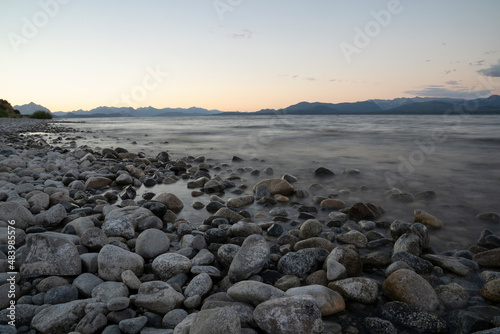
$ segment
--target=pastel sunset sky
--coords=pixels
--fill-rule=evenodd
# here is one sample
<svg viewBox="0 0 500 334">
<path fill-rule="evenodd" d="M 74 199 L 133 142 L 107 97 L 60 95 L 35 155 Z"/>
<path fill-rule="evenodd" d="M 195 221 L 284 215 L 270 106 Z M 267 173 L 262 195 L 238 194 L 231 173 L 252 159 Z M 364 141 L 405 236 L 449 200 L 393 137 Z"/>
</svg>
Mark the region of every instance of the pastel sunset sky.
<svg viewBox="0 0 500 334">
<path fill-rule="evenodd" d="M 416 96 L 477 98 L 500 93 L 500 0 L 389 1 L 369 0 L 348 1 L 324 0 L 152 0 L 145 1 L 42 0 L 38 1 L 0 1 L 0 97 L 16 105 L 34 102 L 56 111 L 88 110 L 99 106 L 162 107 L 198 107 L 228 111 L 255 111 L 264 108 L 282 108 L 301 101 L 334 103 Z"/>
</svg>

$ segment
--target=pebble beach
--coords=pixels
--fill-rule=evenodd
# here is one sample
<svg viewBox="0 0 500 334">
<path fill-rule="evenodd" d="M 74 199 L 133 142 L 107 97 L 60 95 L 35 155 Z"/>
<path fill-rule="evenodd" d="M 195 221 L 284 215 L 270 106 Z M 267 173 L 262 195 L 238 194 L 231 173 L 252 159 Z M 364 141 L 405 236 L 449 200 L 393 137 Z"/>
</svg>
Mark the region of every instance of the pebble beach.
<svg viewBox="0 0 500 334">
<path fill-rule="evenodd" d="M 481 212 L 476 216 L 489 227 L 473 238 L 477 241 L 461 249 L 444 250 L 431 242 L 431 235 L 442 228 L 441 212 L 429 212 L 418 208 L 418 203 L 441 200 L 432 190 L 411 194 L 396 188 L 385 188 L 384 196 L 403 205 L 410 202 L 414 220 L 392 218 L 395 214 L 378 201 L 350 201 L 322 191 L 321 185 L 341 177 L 361 189 L 356 177 L 365 171 L 357 169 L 335 169 L 335 165 L 311 167 L 310 173 L 316 181 L 314 194 L 297 185 L 299 181 L 293 170 L 278 175 L 270 165 L 263 169 L 261 160 L 235 156 L 226 162 L 213 159 L 209 155 L 172 154 L 165 150 L 149 154 L 117 146 L 94 148 L 79 144 L 89 133 L 78 129 L 78 125 L 28 119 L 0 119 L 0 333 L 212 334 L 252 333 L 325 334 L 350 333 L 500 333 L 500 218 L 497 212 Z"/>
</svg>

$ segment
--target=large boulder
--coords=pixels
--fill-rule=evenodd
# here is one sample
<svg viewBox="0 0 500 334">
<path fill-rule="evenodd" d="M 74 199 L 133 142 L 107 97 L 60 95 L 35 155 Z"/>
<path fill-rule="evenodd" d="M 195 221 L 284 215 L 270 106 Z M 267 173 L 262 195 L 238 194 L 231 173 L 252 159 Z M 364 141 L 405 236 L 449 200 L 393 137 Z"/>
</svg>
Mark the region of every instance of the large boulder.
<svg viewBox="0 0 500 334">
<path fill-rule="evenodd" d="M 237 334 L 241 333 L 241 327 L 240 318 L 237 312 L 231 308 L 227 307 L 220 308 L 206 309 L 199 312 L 195 316 L 190 328 L 189 334 Z"/>
<path fill-rule="evenodd" d="M 78 323 L 85 315 L 85 308 L 88 303 L 92 301 L 90 298 L 85 300 L 77 300 L 62 304 L 49 306 L 43 309 L 34 316 L 31 325 L 34 329 L 43 334 L 66 334 L 70 332 L 70 329 L 73 325 Z"/>
<path fill-rule="evenodd" d="M 270 249 L 265 238 L 263 236 L 254 234 L 246 238 L 238 252 L 234 258 L 229 269 L 228 276 L 231 281 L 235 282 L 247 279 L 252 275 L 260 272 L 269 258 L 270 254 Z"/>
<path fill-rule="evenodd" d="M 21 275 L 25 278 L 29 278 L 43 276 L 72 276 L 79 275 L 82 270 L 81 259 L 77 247 L 73 243 L 62 237 L 51 234 L 42 233 L 29 236 L 27 242 L 27 258 L 21 266 Z"/>
<path fill-rule="evenodd" d="M 105 245 L 100 251 L 98 257 L 98 272 L 100 277 L 105 280 L 116 281 L 121 281 L 121 276 L 122 272 L 129 270 L 133 271 L 138 276 L 143 275 L 144 259 L 139 255 L 113 245 Z"/>
<path fill-rule="evenodd" d="M 269 334 L 282 334 L 299 333 L 318 334 L 323 332 L 323 322 L 321 318 L 321 313 L 313 296 L 307 295 L 293 296 L 273 299 L 262 303 L 257 306 L 254 311 L 254 319 L 260 329 Z"/>
</svg>

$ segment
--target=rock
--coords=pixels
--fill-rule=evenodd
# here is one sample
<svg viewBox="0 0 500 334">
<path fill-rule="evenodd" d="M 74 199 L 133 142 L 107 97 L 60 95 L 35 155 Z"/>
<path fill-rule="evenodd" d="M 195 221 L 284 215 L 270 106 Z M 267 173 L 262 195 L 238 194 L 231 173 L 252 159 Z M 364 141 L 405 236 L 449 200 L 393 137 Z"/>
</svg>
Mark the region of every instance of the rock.
<svg viewBox="0 0 500 334">
<path fill-rule="evenodd" d="M 140 317 L 130 319 L 126 319 L 119 322 L 119 328 L 123 334 L 138 334 L 141 330 L 146 324 L 148 320 L 148 318 L 144 316 L 140 316 Z"/>
<path fill-rule="evenodd" d="M 382 215 L 376 206 L 370 203 L 363 203 L 359 202 L 352 205 L 348 212 L 349 218 L 356 221 L 365 220 L 373 220 L 377 219 Z"/>
<path fill-rule="evenodd" d="M 413 268 L 409 266 L 406 262 L 400 261 L 396 261 L 394 262 L 388 266 L 385 272 L 385 276 L 387 277 L 391 275 L 394 272 L 400 269 L 403 269 L 414 270 Z"/>
<path fill-rule="evenodd" d="M 368 317 L 364 319 L 363 324 L 368 330 L 370 334 L 398 334 L 398 331 L 390 321 L 381 319 L 376 317 Z"/>
<path fill-rule="evenodd" d="M 201 249 L 191 261 L 193 266 L 203 266 L 212 264 L 215 259 L 215 257 L 209 250 L 205 249 Z"/>
<path fill-rule="evenodd" d="M 128 288 L 123 283 L 119 282 L 103 282 L 95 287 L 92 291 L 92 298 L 99 302 L 108 303 L 111 299 L 119 297 L 127 297 L 129 294 Z"/>
<path fill-rule="evenodd" d="M 251 195 L 247 195 L 249 196 L 243 196 L 239 197 L 231 198 L 228 199 L 227 202 L 228 207 L 237 208 L 238 208 L 252 204 L 254 201 L 254 197 Z"/>
<path fill-rule="evenodd" d="M 249 277 L 261 271 L 265 264 L 268 260 L 270 255 L 270 249 L 265 238 L 260 235 L 252 235 L 246 238 L 237 254 L 235 256 L 230 266 L 228 273 L 228 277 L 232 282 L 236 282 L 247 279 Z"/>
<path fill-rule="evenodd" d="M 131 297 L 131 301 L 138 307 L 144 308 L 161 315 L 164 315 L 172 310 L 180 307 L 185 299 L 183 295 L 170 286 L 168 283 L 161 281 L 152 281 L 141 284 L 137 295 Z"/>
<path fill-rule="evenodd" d="M 420 256 L 422 251 L 421 246 L 421 242 L 420 238 L 416 235 L 412 233 L 405 233 L 399 237 L 395 243 L 393 249 L 393 254 L 400 252 L 407 252 L 416 256 Z"/>
<path fill-rule="evenodd" d="M 360 232 L 355 230 L 352 230 L 344 234 L 341 234 L 337 235 L 337 240 L 343 243 L 355 245 L 358 248 L 366 248 L 368 244 L 368 240 L 364 234 Z"/>
<path fill-rule="evenodd" d="M 121 275 L 122 281 L 128 288 L 133 290 L 137 290 L 141 287 L 140 286 L 142 283 L 132 270 L 125 270 Z"/>
<path fill-rule="evenodd" d="M 125 185 L 129 185 L 133 184 L 133 178 L 127 173 L 121 173 L 115 180 L 116 184 L 121 186 Z"/>
<path fill-rule="evenodd" d="M 346 299 L 355 301 L 366 304 L 370 304 L 375 303 L 378 295 L 378 287 L 377 282 L 372 279 L 368 278 L 360 277 L 353 277 L 335 281 L 330 283 L 329 283 L 328 287 L 333 290 L 338 292 Z"/>
<path fill-rule="evenodd" d="M 180 254 L 172 253 L 165 253 L 155 258 L 152 264 L 152 268 L 154 273 L 163 280 L 167 280 L 179 274 L 183 274 L 188 273 L 192 266 L 191 260 L 185 256 Z"/>
<path fill-rule="evenodd" d="M 86 230 L 82 233 L 81 238 L 81 244 L 87 247 L 91 250 L 99 250 L 105 245 L 108 243 L 108 238 L 101 228 L 94 227 Z"/>
<path fill-rule="evenodd" d="M 107 309 L 112 312 L 115 311 L 121 311 L 127 309 L 130 303 L 130 299 L 127 297 L 115 297 L 117 298 L 113 298 L 107 302 Z"/>
<path fill-rule="evenodd" d="M 454 329 L 453 333 L 481 333 L 481 330 L 486 330 L 485 332 L 489 334 L 496 333 L 492 330 L 489 330 L 492 326 L 491 322 L 485 317 L 479 314 L 465 310 L 456 310 L 451 312 L 448 319 L 449 323 L 452 327 Z"/>
<path fill-rule="evenodd" d="M 180 323 L 175 327 L 173 334 L 189 334 L 190 328 L 193 321 L 196 316 L 196 313 L 191 313 L 193 314 L 190 314 Z"/>
<path fill-rule="evenodd" d="M 301 281 L 298 276 L 292 275 L 285 275 L 280 278 L 275 282 L 274 287 L 275 287 L 283 291 L 286 291 L 291 288 L 299 287 L 301 285 Z"/>
<path fill-rule="evenodd" d="M 390 232 L 393 239 L 396 240 L 402 235 L 406 233 L 410 233 L 412 224 L 410 223 L 404 222 L 397 220 L 395 220 L 390 226 Z"/>
<path fill-rule="evenodd" d="M 25 230 L 27 227 L 35 225 L 35 220 L 32 214 L 27 208 L 16 202 L 0 202 L 0 221 L 8 222 L 11 221 L 15 221 L 14 227 Z"/>
<path fill-rule="evenodd" d="M 123 237 L 127 239 L 132 239 L 135 235 L 135 231 L 133 223 L 126 217 L 119 217 L 117 218 L 107 219 L 102 226 L 102 231 L 109 237 Z"/>
<path fill-rule="evenodd" d="M 405 263 L 411 267 L 416 273 L 424 275 L 429 274 L 433 271 L 434 267 L 430 262 L 414 255 L 407 252 L 398 252 L 391 257 L 394 262 L 401 261 Z"/>
<path fill-rule="evenodd" d="M 324 286 L 318 285 L 308 285 L 310 286 L 299 287 L 288 289 L 285 294 L 286 297 L 301 295 L 309 295 L 315 298 L 317 305 L 321 312 L 321 316 L 326 316 L 334 314 L 344 310 L 345 308 L 345 304 L 344 300 L 340 294 Z"/>
<path fill-rule="evenodd" d="M 217 254 L 217 258 L 220 263 L 225 267 L 229 267 L 234 258 L 238 252 L 240 248 L 240 246 L 232 244 L 224 244 L 218 249 Z"/>
<path fill-rule="evenodd" d="M 98 257 L 98 270 L 99 276 L 105 280 L 114 281 L 121 281 L 121 273 L 129 269 L 139 276 L 143 274 L 144 259 L 139 255 L 113 245 L 106 245 L 100 250 Z"/>
<path fill-rule="evenodd" d="M 280 258 L 278 263 L 277 268 L 279 272 L 285 275 L 294 275 L 300 278 L 303 278 L 311 271 L 315 264 L 315 260 L 311 257 L 304 254 L 299 253 L 295 252 L 289 252 Z"/>
<path fill-rule="evenodd" d="M 469 296 L 465 290 L 462 286 L 456 283 L 449 283 L 451 284 L 436 286 L 435 291 L 439 299 L 447 308 L 454 309 L 459 309 L 464 308 L 467 304 Z"/>
<path fill-rule="evenodd" d="M 357 276 L 362 272 L 363 268 L 363 264 L 357 252 L 350 248 L 345 246 L 339 246 L 332 250 L 325 261 L 333 260 L 337 261 L 346 268 L 348 277 L 352 277 Z"/>
<path fill-rule="evenodd" d="M 208 293 L 212 289 L 213 283 L 211 278 L 209 274 L 205 273 L 202 273 L 195 276 L 190 282 L 186 288 L 183 294 L 187 297 L 191 297 L 196 295 L 200 295 L 202 297 Z"/>
<path fill-rule="evenodd" d="M 76 246 L 62 237 L 41 233 L 30 236 L 27 241 L 27 254 L 26 259 L 21 266 L 21 275 L 25 278 L 29 278 L 43 276 L 75 276 L 81 273 L 82 267 L 80 257 Z"/>
<path fill-rule="evenodd" d="M 286 181 L 282 179 L 265 179 L 256 184 L 253 188 L 253 191 L 256 192 L 257 187 L 261 186 L 261 185 L 266 187 L 271 195 L 279 194 L 284 196 L 291 195 L 295 192 L 294 188 L 291 184 Z"/>
<path fill-rule="evenodd" d="M 446 333 L 448 329 L 445 321 L 439 317 L 431 313 L 423 311 L 416 307 L 400 302 L 395 301 L 384 304 L 379 310 L 380 317 L 389 321 L 394 324 L 414 331 L 418 333 Z"/>
<path fill-rule="evenodd" d="M 347 277 L 347 270 L 344 265 L 343 265 L 339 262 L 331 257 L 330 257 L 325 261 L 326 265 L 326 276 L 329 281 L 345 278 Z"/>
<path fill-rule="evenodd" d="M 302 295 L 298 296 L 284 297 L 269 300 L 258 305 L 254 311 L 254 319 L 258 326 L 266 333 L 270 334 L 299 333 L 318 334 L 323 332 L 323 323 L 321 319 L 321 313 L 317 306 L 314 297 L 307 295 Z"/>
<path fill-rule="evenodd" d="M 499 248 L 500 246 L 500 237 L 496 235 L 495 234 L 495 233 L 487 229 L 486 229 L 481 232 L 481 233 L 480 237 L 477 243 L 477 245 L 488 249 Z"/>
<path fill-rule="evenodd" d="M 71 222 L 66 225 L 67 226 L 72 226 L 75 230 L 76 234 L 81 237 L 82 237 L 83 233 L 87 230 L 95 227 L 94 223 L 90 218 L 86 217 L 81 217 L 71 221 Z"/>
<path fill-rule="evenodd" d="M 382 286 L 383 292 L 390 298 L 397 301 L 400 301 L 427 311 L 432 311 L 436 309 L 439 304 L 438 298 L 432 286 L 422 277 L 413 271 L 405 269 L 400 269 L 391 274 L 384 282 Z"/>
<path fill-rule="evenodd" d="M 147 229 L 141 233 L 138 237 L 136 241 L 135 248 L 135 252 L 143 257 L 143 258 L 148 259 L 154 258 L 159 255 L 167 252 L 170 245 L 170 241 L 166 234 L 162 231 L 157 229 Z"/>
<path fill-rule="evenodd" d="M 189 334 L 237 334 L 241 333 L 241 328 L 240 317 L 236 311 L 228 307 L 221 308 L 205 309 L 196 314 L 190 328 Z"/>
<path fill-rule="evenodd" d="M 77 290 L 80 295 L 86 298 L 90 298 L 92 296 L 92 292 L 94 288 L 104 282 L 102 279 L 90 273 L 84 273 L 75 278 L 75 279 L 72 284 L 76 287 Z"/>
<path fill-rule="evenodd" d="M 467 276 L 471 270 L 466 266 L 460 262 L 457 258 L 439 255 L 431 254 L 424 254 L 422 258 L 444 269 L 446 269 L 460 276 Z"/>
<path fill-rule="evenodd" d="M 107 319 L 105 315 L 97 311 L 91 311 L 86 314 L 80 321 L 77 325 L 75 329 L 78 333 L 84 334 L 99 333 L 105 328 L 107 323 Z"/>
<path fill-rule="evenodd" d="M 48 194 L 44 193 L 37 193 L 29 198 L 28 201 L 30 207 L 38 206 L 44 209 L 48 209 L 50 204 L 50 197 Z"/>
<path fill-rule="evenodd" d="M 411 232 L 419 237 L 420 241 L 420 247 L 423 249 L 428 248 L 430 243 L 430 239 L 429 232 L 426 226 L 422 224 L 418 223 L 414 223 L 410 227 Z"/>
<path fill-rule="evenodd" d="M 474 255 L 473 260 L 483 267 L 494 268 L 500 268 L 500 248 L 495 248 L 497 249 L 493 249 L 479 253 Z"/>
<path fill-rule="evenodd" d="M 331 177 L 335 175 L 336 174 L 332 171 L 324 167 L 319 167 L 313 171 L 313 175 L 317 176 L 318 177 Z"/>
<path fill-rule="evenodd" d="M 178 213 L 183 209 L 184 205 L 180 199 L 175 195 L 171 193 L 167 193 L 161 192 L 163 193 L 159 193 L 152 198 L 152 201 L 156 201 L 161 203 L 165 205 L 167 208 L 175 213 Z"/>
<path fill-rule="evenodd" d="M 104 177 L 97 177 L 93 176 L 86 180 L 85 185 L 85 190 L 98 189 L 102 188 L 111 184 L 112 180 L 108 178 Z"/>
<path fill-rule="evenodd" d="M 234 221 L 236 222 L 243 219 L 244 217 L 236 212 L 228 208 L 224 207 L 222 207 L 215 212 L 214 216 L 224 218 L 228 220 L 229 221 Z"/>
<path fill-rule="evenodd" d="M 44 304 L 61 304 L 69 302 L 78 299 L 78 291 L 76 287 L 72 285 L 68 284 L 61 286 L 53 287 L 47 291 L 44 297 Z"/>
<path fill-rule="evenodd" d="M 326 199 L 322 201 L 321 200 L 320 207 L 329 210 L 338 210 L 343 208 L 347 205 L 343 201 L 335 199 Z"/>
<path fill-rule="evenodd" d="M 415 210 L 414 213 L 414 222 L 416 223 L 420 223 L 433 228 L 441 228 L 442 226 L 442 222 L 438 219 L 430 214 L 422 210 Z"/>
<path fill-rule="evenodd" d="M 486 299 L 495 302 L 500 302 L 500 278 L 499 278 L 486 282 L 481 290 L 481 295 Z"/>
<path fill-rule="evenodd" d="M 39 282 L 36 286 L 37 291 L 40 292 L 46 292 L 55 287 L 61 286 L 69 284 L 68 280 L 62 277 L 58 276 L 51 276 L 46 278 L 45 278 Z"/>
<path fill-rule="evenodd" d="M 346 222 L 348 218 L 347 214 L 340 212 L 331 212 L 328 216 L 331 220 L 331 224 L 332 222 L 335 226 L 339 226 Z M 330 224 L 329 226 L 331 226 Z"/>
<path fill-rule="evenodd" d="M 376 223 L 372 221 L 366 220 L 360 220 L 358 223 L 358 224 L 362 229 L 367 231 L 372 230 L 376 228 Z"/>
<path fill-rule="evenodd" d="M 131 199 L 132 200 L 136 198 L 137 193 L 133 186 L 129 185 L 122 189 L 123 190 L 119 193 L 119 197 L 123 200 Z"/>
<path fill-rule="evenodd" d="M 227 293 L 232 299 L 236 301 L 249 303 L 254 305 L 258 305 L 267 300 L 282 297 L 286 294 L 284 292 L 270 285 L 263 283 L 255 281 L 242 281 L 235 284 L 228 289 Z"/>
<path fill-rule="evenodd" d="M 481 213 L 476 216 L 477 219 L 493 223 L 497 223 L 500 222 L 500 215 L 496 213 L 492 212 L 483 212 L 485 213 Z"/>
<path fill-rule="evenodd" d="M 314 219 L 308 219 L 300 226 L 299 231 L 299 238 L 304 239 L 306 239 L 316 237 L 322 232 L 323 226 L 318 220 Z"/>
<path fill-rule="evenodd" d="M 241 221 L 237 223 L 232 225 L 229 229 L 233 236 L 238 237 L 247 237 L 253 234 L 262 234 L 262 228 L 258 225 L 254 223 L 250 223 Z"/>
<path fill-rule="evenodd" d="M 302 249 L 313 248 L 320 248 L 324 249 L 328 251 L 332 251 L 335 247 L 333 243 L 330 241 L 324 238 L 320 237 L 314 237 L 308 239 L 302 240 L 295 243 L 293 247 L 294 251 L 298 251 Z"/>
<path fill-rule="evenodd" d="M 385 267 L 390 264 L 392 262 L 390 254 L 389 254 L 385 252 L 378 251 L 376 252 L 371 253 L 361 256 L 361 260 L 364 268 L 375 268 L 380 269 Z"/>
<path fill-rule="evenodd" d="M 85 306 L 89 303 L 89 299 L 85 300 L 77 300 L 62 304 L 54 305 L 44 308 L 34 316 L 31 323 L 31 327 L 42 333 L 59 334 L 66 334 L 70 332 L 70 329 L 73 325 L 78 323 L 85 314 Z"/>
<path fill-rule="evenodd" d="M 162 320 L 162 325 L 168 329 L 173 329 L 187 317 L 188 315 L 187 311 L 183 309 L 175 309 L 166 313 Z"/>
</svg>

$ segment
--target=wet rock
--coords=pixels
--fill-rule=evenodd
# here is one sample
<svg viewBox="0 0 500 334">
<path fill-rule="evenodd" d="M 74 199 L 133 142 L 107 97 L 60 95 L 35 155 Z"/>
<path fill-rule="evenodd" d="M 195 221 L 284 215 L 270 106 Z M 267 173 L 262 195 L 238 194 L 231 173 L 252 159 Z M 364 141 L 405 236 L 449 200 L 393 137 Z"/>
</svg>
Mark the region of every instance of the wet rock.
<svg viewBox="0 0 500 334">
<path fill-rule="evenodd" d="M 334 314 L 344 310 L 345 308 L 345 304 L 344 300 L 340 294 L 324 286 L 318 285 L 308 285 L 310 286 L 299 287 L 288 289 L 285 294 L 286 297 L 302 295 L 308 295 L 312 296 L 316 300 L 316 304 L 320 310 L 322 316 L 326 316 Z"/>
<path fill-rule="evenodd" d="M 384 252 L 379 251 L 371 253 L 361 256 L 361 260 L 364 268 L 376 268 L 380 269 L 385 267 L 390 264 L 392 262 L 390 254 Z"/>
<path fill-rule="evenodd" d="M 180 254 L 172 253 L 165 253 L 155 258 L 152 264 L 152 268 L 154 273 L 163 280 L 167 280 L 179 274 L 187 273 L 191 270 L 192 264 L 190 260 L 185 256 Z"/>
<path fill-rule="evenodd" d="M 242 281 L 235 284 L 228 289 L 227 293 L 233 300 L 252 304 L 256 306 L 267 300 L 282 297 L 286 294 L 279 289 L 267 284 L 255 281 Z"/>
<path fill-rule="evenodd" d="M 430 243 L 430 239 L 429 232 L 426 226 L 422 224 L 418 223 L 416 223 L 411 225 L 410 229 L 412 233 L 419 237 L 420 241 L 420 247 L 423 249 L 428 248 Z"/>
<path fill-rule="evenodd" d="M 329 283 L 329 288 L 340 293 L 344 298 L 366 304 L 370 304 L 375 302 L 377 298 L 378 294 L 378 287 L 377 282 L 372 279 L 368 278 L 360 277 L 353 277 L 339 280 Z"/>
<path fill-rule="evenodd" d="M 471 270 L 466 266 L 460 262 L 457 258 L 439 255 L 431 254 L 424 254 L 422 258 L 444 269 L 446 269 L 460 276 L 465 276 L 469 274 Z"/>
<path fill-rule="evenodd" d="M 249 196 L 233 197 L 228 199 L 227 202 L 228 207 L 238 208 L 252 204 L 254 201 L 254 197 L 250 195 Z"/>
<path fill-rule="evenodd" d="M 314 297 L 307 295 L 295 296 L 272 299 L 260 304 L 255 308 L 254 315 L 255 323 L 266 333 L 309 333 L 311 334 L 323 332 L 323 323 L 321 319 L 321 313 L 317 306 Z"/>
<path fill-rule="evenodd" d="M 376 317 L 368 317 L 364 319 L 363 324 L 368 330 L 370 334 L 398 334 L 398 331 L 390 321 L 381 319 Z"/>
<path fill-rule="evenodd" d="M 487 229 L 486 229 L 481 232 L 481 233 L 480 237 L 477 243 L 480 246 L 488 249 L 499 248 L 500 248 L 500 237 L 496 235 L 491 231 Z"/>
<path fill-rule="evenodd" d="M 256 184 L 253 188 L 253 191 L 256 192 L 257 187 L 261 186 L 262 185 L 266 187 L 271 195 L 279 194 L 285 196 L 290 195 L 294 193 L 294 188 L 291 184 L 286 181 L 282 179 L 265 179 Z"/>
<path fill-rule="evenodd" d="M 150 259 L 154 258 L 159 255 L 167 252 L 170 245 L 170 241 L 166 234 L 162 231 L 157 229 L 147 229 L 140 234 L 137 238 L 135 245 L 135 252 L 141 256 L 145 259 Z"/>
<path fill-rule="evenodd" d="M 275 287 L 283 291 L 287 291 L 288 289 L 298 287 L 301 285 L 301 281 L 298 276 L 292 275 L 285 275 L 280 278 L 274 283 L 274 287 Z"/>
<path fill-rule="evenodd" d="M 405 222 L 397 220 L 395 220 L 390 226 L 390 232 L 393 239 L 396 240 L 403 234 L 411 232 L 411 228 L 412 224 Z"/>
<path fill-rule="evenodd" d="M 360 232 L 355 230 L 352 230 L 344 234 L 341 234 L 337 235 L 337 240 L 340 242 L 353 245 L 357 247 L 358 248 L 366 248 L 368 244 L 368 240 L 364 234 Z"/>
<path fill-rule="evenodd" d="M 319 167 L 313 171 L 313 175 L 317 176 L 318 177 L 331 177 L 335 175 L 336 174 L 332 171 L 324 167 Z"/>
<path fill-rule="evenodd" d="M 135 199 L 135 198 L 137 194 L 136 190 L 131 186 L 129 186 L 131 185 L 127 186 L 119 193 L 119 197 L 123 200 L 131 199 Z"/>
<path fill-rule="evenodd" d="M 59 276 L 68 276 L 79 275 L 82 269 L 80 257 L 76 246 L 64 238 L 53 235 L 48 235 L 43 233 L 34 235 L 29 237 L 27 243 L 27 247 L 28 253 L 25 261 L 21 266 L 21 275 L 25 278 L 56 275 Z"/>
<path fill-rule="evenodd" d="M 217 252 L 217 258 L 220 263 L 225 267 L 229 267 L 234 258 L 238 252 L 240 248 L 240 246 L 232 244 L 225 244 L 220 247 Z"/>
<path fill-rule="evenodd" d="M 398 252 L 391 257 L 394 262 L 401 261 L 405 263 L 411 267 L 416 273 L 424 275 L 432 273 L 434 266 L 428 261 L 407 252 Z"/>
<path fill-rule="evenodd" d="M 437 286 L 435 289 L 437 295 L 439 299 L 447 308 L 454 309 L 458 309 L 462 308 L 466 306 L 469 298 L 469 296 L 465 290 L 462 286 L 456 283 L 449 283 L 451 284 Z"/>
<path fill-rule="evenodd" d="M 493 223 L 497 223 L 500 222 L 500 215 L 496 214 L 498 213 L 490 212 L 483 212 L 485 213 L 481 213 L 476 216 L 477 219 Z"/>
<path fill-rule="evenodd" d="M 365 220 L 374 220 L 379 218 L 382 215 L 376 206 L 370 203 L 363 203 L 359 202 L 352 205 L 348 212 L 349 218 L 356 221 Z"/>
<path fill-rule="evenodd" d="M 462 334 L 471 333 L 482 333 L 478 331 L 487 330 L 486 333 L 490 334 L 493 333 L 490 329 L 492 326 L 488 319 L 476 313 L 465 310 L 456 310 L 451 312 L 449 316 L 449 322 L 451 326 L 455 329 L 453 332 Z"/>
<path fill-rule="evenodd" d="M 323 226 L 318 220 L 314 219 L 308 219 L 302 224 L 301 225 L 299 229 L 299 238 L 304 239 L 306 239 L 316 237 L 322 232 Z"/>
<path fill-rule="evenodd" d="M 240 281 L 248 278 L 254 274 L 260 272 L 269 258 L 270 254 L 270 249 L 265 238 L 260 235 L 252 235 L 246 238 L 237 254 L 235 256 L 230 266 L 228 273 L 229 279 L 234 282 Z"/>
<path fill-rule="evenodd" d="M 418 308 L 405 303 L 395 301 L 397 302 L 390 302 L 383 305 L 378 312 L 381 318 L 387 320 L 396 325 L 421 333 L 446 333 L 448 329 L 445 321 L 441 318 L 431 313 L 423 311 Z"/>
<path fill-rule="evenodd" d="M 298 251 L 302 249 L 313 248 L 319 248 L 324 249 L 328 251 L 330 251 L 334 249 L 334 244 L 330 241 L 324 238 L 320 237 L 312 237 L 314 238 L 310 238 L 296 242 L 295 242 L 293 247 L 294 251 Z"/>
<path fill-rule="evenodd" d="M 357 276 L 362 273 L 363 268 L 363 264 L 357 252 L 350 248 L 346 246 L 339 246 L 332 250 L 328 256 L 326 261 L 333 260 L 337 261 L 341 264 L 346 268 L 348 277 L 353 277 Z"/>
<path fill-rule="evenodd" d="M 143 275 L 144 259 L 139 255 L 113 245 L 106 245 L 100 250 L 98 257 L 98 268 L 99 276 L 105 280 L 116 281 L 121 281 L 121 275 L 124 271 L 129 270 L 133 271 L 138 276 Z"/>
<path fill-rule="evenodd" d="M 486 282 L 481 290 L 481 295 L 486 299 L 495 302 L 500 302 L 500 278 L 499 278 Z"/>
<path fill-rule="evenodd" d="M 321 200 L 320 207 L 329 210 L 337 210 L 342 209 L 346 206 L 345 202 L 342 201 L 337 199 L 326 199 L 322 201 Z"/>
<path fill-rule="evenodd" d="M 106 177 L 98 177 L 94 176 L 86 180 L 85 185 L 85 190 L 99 189 L 109 185 L 112 183 L 112 180 Z"/>
<path fill-rule="evenodd" d="M 409 193 L 393 193 L 395 194 L 391 194 L 388 198 L 391 200 L 402 203 L 412 203 L 414 200 L 415 199 L 413 195 Z"/>
<path fill-rule="evenodd" d="M 180 307 L 185 299 L 184 296 L 167 283 L 162 281 L 152 281 L 141 284 L 138 294 L 130 297 L 131 301 L 138 307 L 144 308 L 161 315 L 164 315 L 172 310 Z"/>
<path fill-rule="evenodd" d="M 152 199 L 152 201 L 156 201 L 161 203 L 164 204 L 167 208 L 175 213 L 178 213 L 183 209 L 184 205 L 180 199 L 175 195 L 171 193 L 166 193 L 162 192 L 155 195 Z"/>
<path fill-rule="evenodd" d="M 422 277 L 413 271 L 405 269 L 400 269 L 391 274 L 384 282 L 382 286 L 383 292 L 390 298 L 394 300 L 403 302 L 417 307 L 423 310 L 432 311 L 436 309 L 439 304 L 438 298 L 432 286 Z"/>
<path fill-rule="evenodd" d="M 300 278 L 304 278 L 311 270 L 315 264 L 315 260 L 311 257 L 304 254 L 299 253 L 295 252 L 289 252 L 280 258 L 279 262 L 277 267 L 279 272 L 285 275 L 294 275 Z"/>
<path fill-rule="evenodd" d="M 345 222 L 347 221 L 348 217 L 345 213 L 339 212 L 332 212 L 328 215 L 331 220 L 331 224 L 332 224 L 335 226 L 340 226 Z"/>
<path fill-rule="evenodd" d="M 433 228 L 441 228 L 442 226 L 442 222 L 438 219 L 432 215 L 422 210 L 415 210 L 414 213 L 414 222 L 416 223 L 420 223 Z"/>
<path fill-rule="evenodd" d="M 416 235 L 412 233 L 405 233 L 399 237 L 395 243 L 393 249 L 393 254 L 400 252 L 407 252 L 416 256 L 420 256 L 422 251 L 421 246 L 421 242 L 420 238 Z"/>
<path fill-rule="evenodd" d="M 477 262 L 480 266 L 484 267 L 495 268 L 500 268 L 500 248 L 490 250 L 486 251 L 476 254 L 473 258 L 473 261 Z"/>
<path fill-rule="evenodd" d="M 262 228 L 258 225 L 254 223 L 251 223 L 241 221 L 231 226 L 230 230 L 233 236 L 238 237 L 247 237 L 253 234 L 262 234 Z"/>
<path fill-rule="evenodd" d="M 229 221 L 234 221 L 236 222 L 240 220 L 244 219 L 244 217 L 236 212 L 228 208 L 223 207 L 218 210 L 217 211 L 214 215 L 215 216 L 227 219 Z"/>
<path fill-rule="evenodd" d="M 227 307 L 222 308 L 204 309 L 196 314 L 191 325 L 189 333 L 192 334 L 239 334 L 241 331 L 241 327 L 240 318 L 237 312 L 231 308 Z"/>
</svg>

